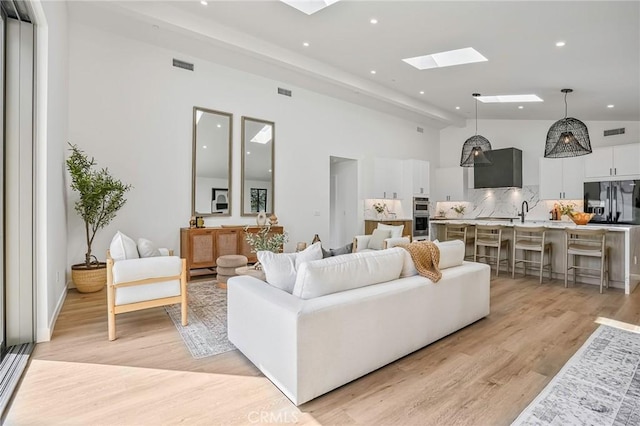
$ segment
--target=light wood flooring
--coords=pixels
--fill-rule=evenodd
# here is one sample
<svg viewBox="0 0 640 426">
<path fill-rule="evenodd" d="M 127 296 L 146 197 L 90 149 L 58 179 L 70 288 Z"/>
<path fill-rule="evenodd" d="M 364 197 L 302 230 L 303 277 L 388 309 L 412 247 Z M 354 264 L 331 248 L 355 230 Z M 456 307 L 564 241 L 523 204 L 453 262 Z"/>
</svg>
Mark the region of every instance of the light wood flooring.
<svg viewBox="0 0 640 426">
<path fill-rule="evenodd" d="M 427 347 L 299 407 L 295 406 L 238 351 L 198 360 L 191 357 L 163 308 L 118 315 L 117 341 L 107 341 L 106 295 L 104 291 L 85 295 L 70 291 L 56 325 L 52 341 L 37 345 L 31 363 L 5 419 L 6 424 L 118 424 L 122 425 L 300 423 L 304 424 L 421 425 L 508 425 L 543 388 L 598 326 L 593 320 L 602 317 L 640 325 L 640 291 L 626 297 L 621 290 L 611 289 L 600 295 L 596 286 L 582 285 L 565 289 L 560 281 L 545 282 L 540 286 L 535 278 L 500 278 L 492 278 L 491 315 Z"/>
</svg>

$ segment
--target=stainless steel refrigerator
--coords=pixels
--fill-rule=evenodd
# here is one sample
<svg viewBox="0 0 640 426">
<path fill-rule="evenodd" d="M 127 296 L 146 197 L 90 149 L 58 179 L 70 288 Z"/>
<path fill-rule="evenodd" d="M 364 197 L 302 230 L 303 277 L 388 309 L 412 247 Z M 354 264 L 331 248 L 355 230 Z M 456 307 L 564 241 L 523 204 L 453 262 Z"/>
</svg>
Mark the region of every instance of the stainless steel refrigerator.
<svg viewBox="0 0 640 426">
<path fill-rule="evenodd" d="M 589 182 L 584 182 L 584 211 L 588 213 L 596 213 L 590 223 L 629 224 L 633 224 L 640 225 L 640 180 L 623 180 L 621 181 Z"/>
</svg>

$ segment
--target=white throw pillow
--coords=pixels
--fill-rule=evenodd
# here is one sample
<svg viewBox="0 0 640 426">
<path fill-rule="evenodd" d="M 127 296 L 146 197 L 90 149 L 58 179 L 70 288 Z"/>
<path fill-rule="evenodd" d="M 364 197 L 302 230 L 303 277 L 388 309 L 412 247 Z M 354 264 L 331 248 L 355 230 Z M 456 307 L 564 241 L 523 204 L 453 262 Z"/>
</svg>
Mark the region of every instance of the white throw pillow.
<svg viewBox="0 0 640 426">
<path fill-rule="evenodd" d="M 277 254 L 270 251 L 257 251 L 257 257 L 265 274 L 266 281 L 271 285 L 287 292 L 291 294 L 296 278 L 296 270 L 295 266 L 296 260 L 296 253 L 281 253 Z"/>
<path fill-rule="evenodd" d="M 451 240 L 453 241 L 435 242 L 440 251 L 439 269 L 441 270 L 456 266 L 462 265 L 464 260 L 465 252 L 465 244 L 460 240 Z"/>
<path fill-rule="evenodd" d="M 111 241 L 110 248 L 110 254 L 112 259 L 116 261 L 121 260 L 131 259 L 135 259 L 139 258 L 139 256 L 135 241 L 129 237 L 119 231 L 118 231 Z"/>
<path fill-rule="evenodd" d="M 412 258 L 408 250 L 403 249 L 405 253 L 404 254 L 404 260 L 402 269 L 400 274 L 400 278 L 411 277 L 419 274 L 416 268 Z"/>
<path fill-rule="evenodd" d="M 147 239 L 139 238 L 137 244 L 137 248 L 140 258 L 154 257 L 161 256 L 161 253 L 154 243 Z"/>
<path fill-rule="evenodd" d="M 267 251 L 259 251 L 257 254 L 258 259 L 262 266 L 265 274 L 266 280 L 269 284 L 282 290 L 292 293 L 296 278 L 297 270 L 302 264 L 310 261 L 323 259 L 321 242 L 317 242 L 298 253 L 275 253 Z"/>
<path fill-rule="evenodd" d="M 404 225 L 397 225 L 399 226 L 389 225 L 380 223 L 377 225 L 377 229 L 386 230 L 392 231 L 391 232 L 390 238 L 398 238 L 402 237 L 403 229 L 404 229 Z"/>
<path fill-rule="evenodd" d="M 309 299 L 343 291 L 394 280 L 399 277 L 403 264 L 405 250 L 400 247 L 386 250 L 355 253 L 331 257 L 302 264 L 296 278 L 293 295 L 303 299 Z"/>
<path fill-rule="evenodd" d="M 384 240 L 390 237 L 392 231 L 387 230 L 375 229 L 369 242 L 367 248 L 373 250 L 380 250 L 384 249 Z"/>
</svg>

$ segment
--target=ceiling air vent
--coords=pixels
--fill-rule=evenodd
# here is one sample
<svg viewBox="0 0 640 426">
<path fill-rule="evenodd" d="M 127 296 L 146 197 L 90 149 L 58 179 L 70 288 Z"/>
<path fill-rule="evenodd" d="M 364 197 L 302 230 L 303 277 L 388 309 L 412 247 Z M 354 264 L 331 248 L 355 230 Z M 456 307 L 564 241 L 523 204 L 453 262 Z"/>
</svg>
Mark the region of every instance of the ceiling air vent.
<svg viewBox="0 0 640 426">
<path fill-rule="evenodd" d="M 616 135 L 625 134 L 625 128 L 618 128 L 616 129 L 604 130 L 604 136 L 611 136 Z"/>
<path fill-rule="evenodd" d="M 278 88 L 278 94 L 290 97 L 292 96 L 292 91 L 287 89 L 282 88 Z"/>
<path fill-rule="evenodd" d="M 194 71 L 194 64 L 189 63 L 184 61 L 179 60 L 174 58 L 173 61 L 173 66 L 191 71 Z"/>
<path fill-rule="evenodd" d="M 424 133 L 424 129 L 421 127 L 417 127 L 417 132 L 420 133 Z"/>
</svg>

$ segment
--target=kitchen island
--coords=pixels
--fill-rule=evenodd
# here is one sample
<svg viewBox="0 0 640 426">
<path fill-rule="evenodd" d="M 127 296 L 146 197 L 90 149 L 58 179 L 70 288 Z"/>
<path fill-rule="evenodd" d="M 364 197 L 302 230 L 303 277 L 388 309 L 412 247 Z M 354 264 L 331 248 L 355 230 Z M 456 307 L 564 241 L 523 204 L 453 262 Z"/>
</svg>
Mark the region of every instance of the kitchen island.
<svg viewBox="0 0 640 426">
<path fill-rule="evenodd" d="M 444 225 L 449 224 L 486 225 L 502 225 L 506 227 L 521 226 L 544 226 L 549 229 L 546 240 L 552 243 L 552 258 L 553 278 L 564 280 L 565 264 L 564 255 L 566 250 L 565 245 L 565 230 L 579 228 L 607 230 L 606 243 L 609 250 L 609 276 L 610 286 L 624 289 L 626 294 L 630 294 L 640 282 L 640 266 L 637 261 L 640 256 L 640 225 L 597 224 L 577 225 L 570 221 L 551 221 L 527 220 L 522 224 L 519 218 L 510 220 L 504 219 L 496 220 L 484 219 L 458 219 L 430 220 L 430 239 L 444 239 Z M 599 284 L 599 279 L 579 276 L 577 281 L 592 284 Z M 598 259 L 590 259 L 583 256 L 579 261 L 582 265 L 597 264 Z M 504 238 L 511 239 L 513 234 L 507 231 Z M 516 274 L 522 274 L 522 269 L 516 268 Z M 572 283 L 573 277 L 571 273 L 568 278 Z M 472 229 L 470 234 L 474 235 Z"/>
</svg>

